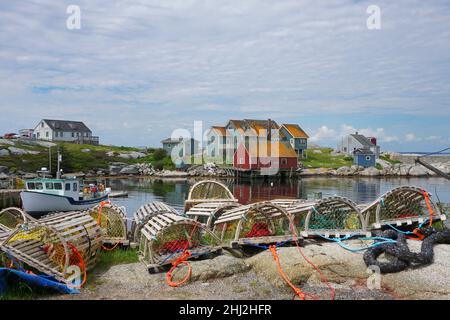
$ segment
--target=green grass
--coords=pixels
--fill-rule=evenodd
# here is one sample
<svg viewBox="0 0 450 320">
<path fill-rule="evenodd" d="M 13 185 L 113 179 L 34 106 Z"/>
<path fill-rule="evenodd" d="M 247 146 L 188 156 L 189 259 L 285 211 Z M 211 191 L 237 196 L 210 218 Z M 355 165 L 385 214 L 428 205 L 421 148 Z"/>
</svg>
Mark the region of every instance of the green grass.
<svg viewBox="0 0 450 320">
<path fill-rule="evenodd" d="M 103 272 L 116 265 L 134 263 L 138 262 L 138 256 L 137 249 L 122 249 L 118 248 L 111 251 L 101 251 L 99 255 L 97 263 L 94 269 L 87 273 L 87 282 L 83 288 L 92 289 L 100 283 L 99 282 L 96 277 L 96 272 Z M 58 294 L 57 292 L 39 287 L 32 287 L 23 281 L 15 281 L 16 278 L 12 278 L 8 280 L 8 290 L 5 295 L 0 296 L 0 300 L 29 300 L 36 299 Z"/>
<path fill-rule="evenodd" d="M 139 261 L 138 258 L 138 254 L 137 249 L 123 249 L 117 248 L 111 251 L 106 251 L 102 250 L 99 255 L 97 263 L 93 271 L 104 271 L 115 265 L 135 263 Z"/>
<path fill-rule="evenodd" d="M 390 159 L 390 156 L 388 155 L 380 155 L 380 157 L 379 158 L 388 162 L 391 164 L 399 164 L 403 162 L 396 160 L 394 160 Z"/>
<path fill-rule="evenodd" d="M 126 159 L 118 157 L 119 153 L 135 151 L 140 151 L 136 148 L 120 146 L 109 146 L 101 145 L 97 146 L 89 145 L 82 145 L 63 142 L 57 143 L 62 155 L 62 162 L 61 166 L 66 173 L 84 171 L 85 172 L 98 169 L 107 169 L 110 162 L 121 162 L 129 164 L 142 163 L 149 163 L 160 169 L 175 169 L 170 157 L 166 156 L 162 158 L 156 158 L 152 155 L 159 149 L 149 149 L 150 154 L 144 158 L 136 159 Z M 15 141 L 15 147 L 28 150 L 38 151 L 41 153 L 34 155 L 12 155 L 0 157 L 0 165 L 8 167 L 13 174 L 19 170 L 26 172 L 34 173 L 44 167 L 49 167 L 49 153 L 48 148 L 39 146 L 33 146 Z M 53 175 L 56 171 L 57 147 L 51 147 L 52 155 Z M 113 151 L 115 155 L 111 156 L 106 155 L 108 151 Z M 0 149 L 5 149 L 10 145 L 0 145 Z M 82 152 L 83 149 L 90 149 L 90 152 Z"/>
<path fill-rule="evenodd" d="M 333 149 L 329 148 L 314 148 L 312 149 L 307 149 L 306 151 L 307 159 L 301 159 L 300 161 L 305 168 L 327 168 L 336 169 L 343 166 L 353 166 L 353 157 L 348 157 L 341 155 L 330 155 Z M 315 153 L 314 150 L 320 150 L 322 153 Z"/>
</svg>

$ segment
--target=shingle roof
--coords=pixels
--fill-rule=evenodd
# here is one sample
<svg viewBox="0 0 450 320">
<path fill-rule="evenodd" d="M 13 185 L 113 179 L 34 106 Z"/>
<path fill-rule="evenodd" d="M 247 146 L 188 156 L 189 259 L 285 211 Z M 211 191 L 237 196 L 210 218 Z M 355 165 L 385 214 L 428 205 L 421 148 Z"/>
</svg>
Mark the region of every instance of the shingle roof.
<svg viewBox="0 0 450 320">
<path fill-rule="evenodd" d="M 297 158 L 297 154 L 294 149 L 290 145 L 290 144 L 279 141 L 267 141 L 267 150 L 263 145 L 259 144 L 258 147 L 250 147 L 249 154 L 253 157 L 262 157 L 271 156 L 284 157 L 289 158 L 293 157 Z"/>
<path fill-rule="evenodd" d="M 282 124 L 282 125 L 293 137 L 294 138 L 309 138 L 309 137 L 306 133 L 299 125 L 295 124 Z"/>
<path fill-rule="evenodd" d="M 212 130 L 213 129 L 218 133 L 223 136 L 226 136 L 226 129 L 225 127 L 217 126 L 212 126 Z"/>
<path fill-rule="evenodd" d="M 355 155 L 374 155 L 374 152 L 369 149 L 357 149 L 352 153 Z"/>
<path fill-rule="evenodd" d="M 47 119 L 43 119 L 44 122 L 53 130 L 63 131 L 70 132 L 72 131 L 77 132 L 92 132 L 83 122 L 79 121 L 56 120 Z"/>
<path fill-rule="evenodd" d="M 369 139 L 362 135 L 358 134 L 353 134 L 349 135 L 351 136 L 355 139 L 360 143 L 362 144 L 364 148 L 368 148 L 376 146 L 369 140 Z"/>
</svg>

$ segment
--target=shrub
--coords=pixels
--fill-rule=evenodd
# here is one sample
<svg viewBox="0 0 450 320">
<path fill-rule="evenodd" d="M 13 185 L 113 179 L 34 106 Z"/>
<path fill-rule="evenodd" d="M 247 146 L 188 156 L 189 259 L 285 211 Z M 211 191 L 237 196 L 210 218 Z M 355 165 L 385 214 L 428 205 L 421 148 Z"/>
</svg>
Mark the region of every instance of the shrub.
<svg viewBox="0 0 450 320">
<path fill-rule="evenodd" d="M 161 148 L 157 148 L 159 149 L 154 150 L 153 154 L 153 158 L 157 161 L 163 160 L 167 155 L 167 151 Z"/>
</svg>

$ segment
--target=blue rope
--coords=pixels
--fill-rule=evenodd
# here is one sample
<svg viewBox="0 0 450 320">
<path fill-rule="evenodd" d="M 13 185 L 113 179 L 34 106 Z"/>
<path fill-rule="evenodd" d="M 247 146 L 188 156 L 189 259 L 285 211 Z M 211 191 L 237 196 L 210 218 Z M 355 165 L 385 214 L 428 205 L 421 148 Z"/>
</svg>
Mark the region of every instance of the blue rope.
<svg viewBox="0 0 450 320">
<path fill-rule="evenodd" d="M 388 226 L 397 232 L 400 233 L 407 235 L 414 234 L 413 232 L 407 231 L 403 231 L 397 228 L 390 224 L 387 224 Z M 421 228 L 420 225 L 419 228 Z"/>
<path fill-rule="evenodd" d="M 396 243 L 396 241 L 392 239 L 381 237 L 375 236 L 377 237 L 364 237 L 358 238 L 361 240 L 378 240 L 381 242 L 376 242 L 368 246 L 357 248 L 353 248 L 349 247 L 343 243 L 341 242 L 347 240 L 348 240 L 358 235 L 359 234 L 353 234 L 346 236 L 342 238 L 328 238 L 320 234 L 316 233 L 316 234 L 324 239 L 335 242 L 343 248 L 351 252 L 357 252 L 362 251 L 385 244 L 390 243 Z"/>
</svg>

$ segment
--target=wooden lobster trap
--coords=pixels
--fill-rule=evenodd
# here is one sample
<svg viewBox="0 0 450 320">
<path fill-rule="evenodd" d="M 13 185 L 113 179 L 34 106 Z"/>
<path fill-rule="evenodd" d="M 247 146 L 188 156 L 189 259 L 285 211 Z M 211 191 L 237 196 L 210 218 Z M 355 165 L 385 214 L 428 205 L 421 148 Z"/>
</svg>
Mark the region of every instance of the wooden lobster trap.
<svg viewBox="0 0 450 320">
<path fill-rule="evenodd" d="M 141 230 L 141 237 L 139 245 L 139 259 L 149 268 L 157 269 L 162 266 L 171 264 L 182 256 L 188 250 L 191 258 L 196 258 L 212 254 L 221 250 L 218 245 L 219 241 L 215 235 L 200 223 L 191 219 L 171 213 L 160 213 L 162 214 L 152 216 Z"/>
<path fill-rule="evenodd" d="M 191 207 L 201 203 L 214 202 L 236 202 L 238 201 L 231 192 L 226 185 L 218 181 L 212 180 L 205 180 L 197 183 L 192 186 L 188 194 L 188 198 L 185 202 L 185 212 L 189 211 Z"/>
<path fill-rule="evenodd" d="M 206 203 L 201 203 L 194 206 L 188 211 L 186 212 L 186 216 L 205 225 L 208 229 L 212 230 L 215 220 L 228 210 L 235 208 L 240 206 L 240 204 L 233 202 L 208 202 Z"/>
<path fill-rule="evenodd" d="M 90 215 L 97 223 L 101 228 L 103 236 L 103 243 L 106 244 L 116 245 L 118 244 L 125 245 L 129 245 L 127 230 L 127 216 L 125 208 L 109 203 L 102 203 L 85 212 Z"/>
<path fill-rule="evenodd" d="M 366 223 L 369 229 L 377 229 L 387 225 L 394 225 L 398 226 L 405 225 L 411 225 L 416 222 L 421 223 L 430 218 L 430 209 L 433 220 L 445 220 L 446 216 L 440 212 L 439 208 L 431 199 L 431 194 L 422 188 L 411 186 L 402 186 L 392 189 L 383 195 L 370 204 L 362 208 L 362 214 L 364 215 Z"/>
<path fill-rule="evenodd" d="M 309 237 L 317 235 L 328 237 L 332 236 L 336 237 L 352 235 L 361 235 L 366 236 L 368 234 L 364 218 L 354 202 L 346 198 L 337 196 L 333 196 L 313 203 L 309 203 L 309 207 L 304 207 L 302 211 L 297 213 L 293 212 L 296 216 L 302 215 L 304 223 L 302 227 L 304 229 L 301 233 L 303 237 Z"/>
<path fill-rule="evenodd" d="M 141 233 L 140 231 L 142 228 L 153 216 L 165 213 L 171 213 L 177 215 L 181 214 L 174 208 L 162 202 L 158 201 L 153 201 L 142 206 L 133 214 L 133 218 L 131 228 L 131 233 L 135 243 L 140 241 Z"/>
<path fill-rule="evenodd" d="M 237 207 L 223 213 L 215 222 L 213 232 L 220 240 L 223 247 L 235 248 L 247 245 L 276 243 L 291 240 L 294 238 L 292 230 L 292 216 L 282 207 L 270 202 L 261 202 Z"/>
<path fill-rule="evenodd" d="M 59 281 L 70 284 L 71 280 L 70 277 L 73 273 L 73 267 L 78 267 L 80 271 L 84 274 L 84 282 L 86 278 L 86 271 L 94 266 L 101 244 L 101 232 L 96 222 L 87 214 L 80 212 L 69 212 L 49 215 L 41 219 L 22 224 L 21 226 L 4 238 L 0 246 L 2 251 L 6 253 L 7 257 L 36 272 L 52 276 Z"/>
</svg>

